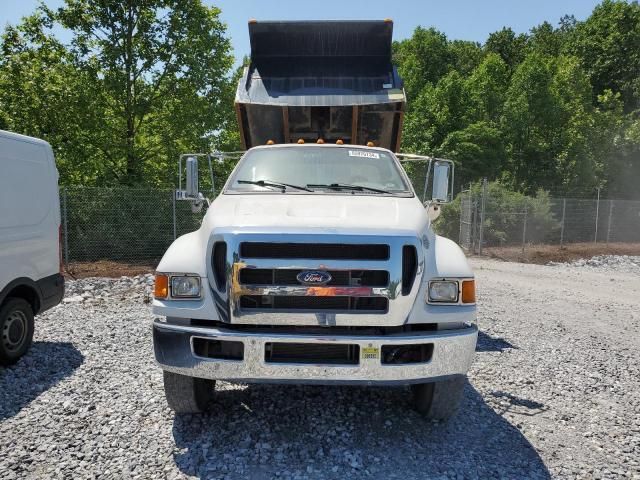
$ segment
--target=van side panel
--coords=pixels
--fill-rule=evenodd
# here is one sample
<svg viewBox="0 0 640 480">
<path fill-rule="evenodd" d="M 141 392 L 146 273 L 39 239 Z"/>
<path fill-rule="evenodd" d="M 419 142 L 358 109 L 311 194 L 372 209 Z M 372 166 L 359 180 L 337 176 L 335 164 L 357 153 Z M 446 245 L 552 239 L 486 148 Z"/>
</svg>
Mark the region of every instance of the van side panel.
<svg viewBox="0 0 640 480">
<path fill-rule="evenodd" d="M 38 285 L 42 279 L 59 275 L 59 236 L 60 214 L 58 187 L 58 176 L 51 147 L 46 142 L 7 132 L 0 131 L 0 292 L 17 279 L 22 278 L 30 279 Z"/>
</svg>

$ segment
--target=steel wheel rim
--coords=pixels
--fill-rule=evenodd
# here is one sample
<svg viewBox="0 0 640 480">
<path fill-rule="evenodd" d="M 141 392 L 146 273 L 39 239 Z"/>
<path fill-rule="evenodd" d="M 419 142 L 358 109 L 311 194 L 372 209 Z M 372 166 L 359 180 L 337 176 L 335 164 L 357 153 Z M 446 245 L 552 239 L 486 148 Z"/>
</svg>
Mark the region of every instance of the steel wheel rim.
<svg viewBox="0 0 640 480">
<path fill-rule="evenodd" d="M 2 341 L 4 348 L 10 352 L 14 352 L 20 349 L 26 339 L 27 333 L 27 316 L 21 311 L 17 310 L 10 313 L 4 323 L 2 330 Z"/>
</svg>

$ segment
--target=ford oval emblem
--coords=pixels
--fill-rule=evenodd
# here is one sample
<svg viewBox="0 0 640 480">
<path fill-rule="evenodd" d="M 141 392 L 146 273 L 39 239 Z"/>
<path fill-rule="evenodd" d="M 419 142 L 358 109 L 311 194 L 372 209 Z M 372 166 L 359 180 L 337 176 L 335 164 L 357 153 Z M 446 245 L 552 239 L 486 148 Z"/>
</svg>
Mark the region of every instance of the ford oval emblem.
<svg viewBox="0 0 640 480">
<path fill-rule="evenodd" d="M 332 280 L 332 276 L 328 272 L 324 271 L 317 271 L 303 271 L 299 273 L 296 278 L 299 282 L 304 285 L 324 285 Z"/>
</svg>

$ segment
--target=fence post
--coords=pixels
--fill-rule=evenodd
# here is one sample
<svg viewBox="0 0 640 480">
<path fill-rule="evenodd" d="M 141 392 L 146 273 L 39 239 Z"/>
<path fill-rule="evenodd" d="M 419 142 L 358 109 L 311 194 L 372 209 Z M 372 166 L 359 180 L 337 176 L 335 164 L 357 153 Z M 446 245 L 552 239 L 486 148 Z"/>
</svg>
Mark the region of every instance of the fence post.
<svg viewBox="0 0 640 480">
<path fill-rule="evenodd" d="M 471 233 L 471 240 L 472 252 L 476 255 L 478 251 L 477 246 L 477 234 L 478 212 L 478 204 L 477 200 L 472 200 L 472 204 Z M 471 198 L 473 199 L 473 195 Z"/>
<path fill-rule="evenodd" d="M 463 243 L 462 239 L 463 223 L 463 216 L 464 202 L 464 198 L 463 191 L 461 191 L 460 194 L 460 205 L 459 226 L 459 242 L 458 242 L 461 246 Z"/>
<path fill-rule="evenodd" d="M 608 223 L 607 228 L 606 243 L 608 244 L 610 240 L 611 225 L 612 219 L 613 207 L 613 203 L 614 201 L 610 199 L 609 202 L 609 206 Z"/>
<path fill-rule="evenodd" d="M 69 260 L 68 253 L 68 227 L 67 204 L 67 188 L 65 187 L 63 191 L 63 223 L 64 245 L 64 257 L 63 262 L 65 269 L 67 269 Z"/>
<path fill-rule="evenodd" d="M 597 243 L 598 226 L 599 214 L 600 194 L 600 188 L 598 188 L 597 191 L 597 198 L 596 211 L 595 224 L 595 228 L 594 243 Z"/>
<path fill-rule="evenodd" d="M 560 242 L 560 246 L 562 249 L 564 237 L 565 220 L 566 206 L 566 198 L 563 198 L 562 218 L 561 223 Z"/>
<path fill-rule="evenodd" d="M 176 192 L 172 190 L 172 207 L 173 227 L 173 240 L 175 241 L 177 237 L 176 216 Z"/>
<path fill-rule="evenodd" d="M 485 176 L 483 179 L 482 195 L 481 202 L 480 222 L 479 233 L 479 255 L 482 255 L 483 241 L 483 232 L 485 215 L 485 211 L 487 188 L 487 179 Z"/>
<path fill-rule="evenodd" d="M 526 235 L 527 220 L 528 212 L 527 205 L 525 202 L 524 211 L 523 227 L 522 246 L 522 253 L 524 254 L 525 251 Z"/>
</svg>

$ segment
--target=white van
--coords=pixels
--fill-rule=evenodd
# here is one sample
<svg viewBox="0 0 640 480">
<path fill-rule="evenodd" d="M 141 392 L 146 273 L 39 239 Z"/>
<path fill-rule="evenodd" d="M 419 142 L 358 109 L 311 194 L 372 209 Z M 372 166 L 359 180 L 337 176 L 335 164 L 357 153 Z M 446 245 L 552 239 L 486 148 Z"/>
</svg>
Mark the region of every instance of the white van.
<svg viewBox="0 0 640 480">
<path fill-rule="evenodd" d="M 60 242 L 61 237 L 58 175 L 51 146 L 45 141 L 0 130 L 0 365 L 14 364 L 30 348 L 34 330 L 34 315 L 59 304 L 64 294 Z"/>
</svg>

